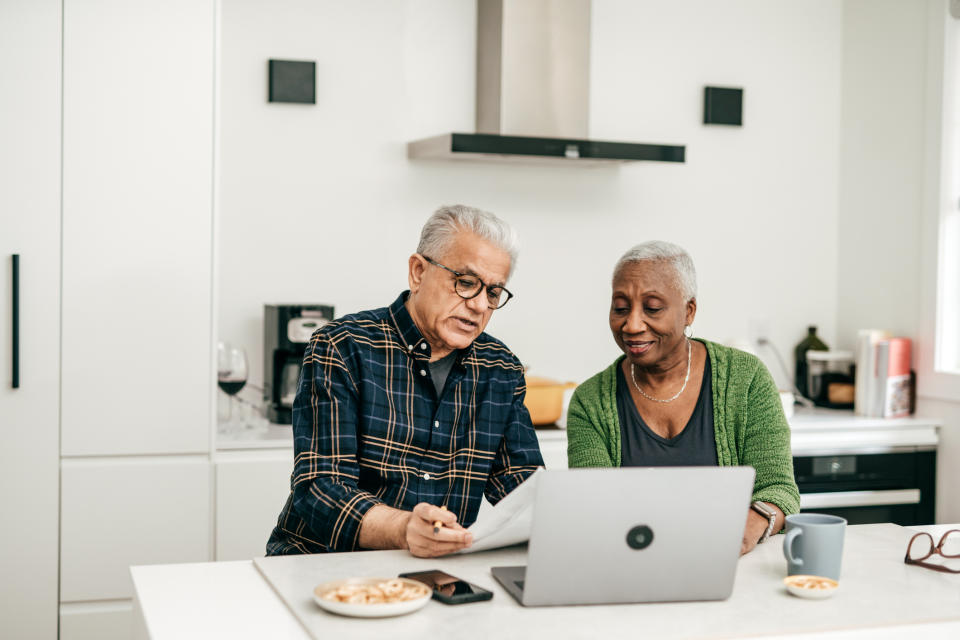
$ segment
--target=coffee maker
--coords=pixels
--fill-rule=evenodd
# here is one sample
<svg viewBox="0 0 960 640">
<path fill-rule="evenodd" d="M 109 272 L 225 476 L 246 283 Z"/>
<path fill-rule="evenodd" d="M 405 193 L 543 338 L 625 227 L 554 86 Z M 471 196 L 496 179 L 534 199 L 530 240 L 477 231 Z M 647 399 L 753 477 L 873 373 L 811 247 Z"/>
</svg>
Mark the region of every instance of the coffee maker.
<svg viewBox="0 0 960 640">
<path fill-rule="evenodd" d="M 269 421 L 278 424 L 292 424 L 292 408 L 305 349 L 314 331 L 334 319 L 334 306 L 315 304 L 279 304 L 275 305 L 264 305 L 264 372 L 263 399 Z"/>
</svg>

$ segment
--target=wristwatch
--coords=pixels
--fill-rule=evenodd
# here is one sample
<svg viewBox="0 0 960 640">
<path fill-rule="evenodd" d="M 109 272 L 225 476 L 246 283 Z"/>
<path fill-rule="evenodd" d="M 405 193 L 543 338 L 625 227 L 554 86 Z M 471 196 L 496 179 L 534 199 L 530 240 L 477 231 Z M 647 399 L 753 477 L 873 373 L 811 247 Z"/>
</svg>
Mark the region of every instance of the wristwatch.
<svg viewBox="0 0 960 640">
<path fill-rule="evenodd" d="M 767 504 L 760 501 L 756 501 L 751 504 L 751 509 L 769 520 L 768 527 L 758 541 L 758 543 L 763 543 L 772 535 L 776 520 L 777 515 L 776 511 Z"/>
</svg>

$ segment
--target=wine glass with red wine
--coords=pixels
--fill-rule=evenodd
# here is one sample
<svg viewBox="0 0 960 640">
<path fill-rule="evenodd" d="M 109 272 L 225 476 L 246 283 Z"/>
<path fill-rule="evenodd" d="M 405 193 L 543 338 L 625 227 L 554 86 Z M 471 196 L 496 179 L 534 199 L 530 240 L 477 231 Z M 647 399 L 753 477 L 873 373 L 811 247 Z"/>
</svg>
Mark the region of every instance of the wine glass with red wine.
<svg viewBox="0 0 960 640">
<path fill-rule="evenodd" d="M 218 342 L 218 350 L 217 369 L 218 385 L 229 397 L 227 417 L 227 423 L 232 422 L 232 407 L 236 394 L 246 385 L 248 374 L 248 365 L 245 350 L 241 347 L 235 346 L 227 342 Z"/>
</svg>

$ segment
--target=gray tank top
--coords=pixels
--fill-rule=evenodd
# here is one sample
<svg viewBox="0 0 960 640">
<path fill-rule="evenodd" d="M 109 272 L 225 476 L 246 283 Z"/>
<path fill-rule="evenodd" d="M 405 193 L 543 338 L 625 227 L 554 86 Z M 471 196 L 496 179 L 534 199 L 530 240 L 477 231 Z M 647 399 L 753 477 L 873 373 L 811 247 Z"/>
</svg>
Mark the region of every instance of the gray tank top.
<svg viewBox="0 0 960 640">
<path fill-rule="evenodd" d="M 713 414 L 711 366 L 709 355 L 706 359 L 700 393 L 693 412 L 684 429 L 674 438 L 663 438 L 652 431 L 646 424 L 636 408 L 628 386 L 633 383 L 626 379 L 620 366 L 617 367 L 617 407 L 621 430 L 621 466 L 718 466 Z"/>
</svg>

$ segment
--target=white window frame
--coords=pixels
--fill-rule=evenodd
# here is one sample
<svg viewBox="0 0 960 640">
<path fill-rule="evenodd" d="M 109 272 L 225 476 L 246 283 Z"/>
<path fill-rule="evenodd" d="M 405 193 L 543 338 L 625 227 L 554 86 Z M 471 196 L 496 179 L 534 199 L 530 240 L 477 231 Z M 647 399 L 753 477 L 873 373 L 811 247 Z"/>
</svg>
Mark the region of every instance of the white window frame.
<svg viewBox="0 0 960 640">
<path fill-rule="evenodd" d="M 928 33 L 926 131 L 926 162 L 921 250 L 921 314 L 917 350 L 918 396 L 960 401 L 960 113 L 960 20 L 949 15 L 950 0 L 928 0 Z"/>
</svg>

